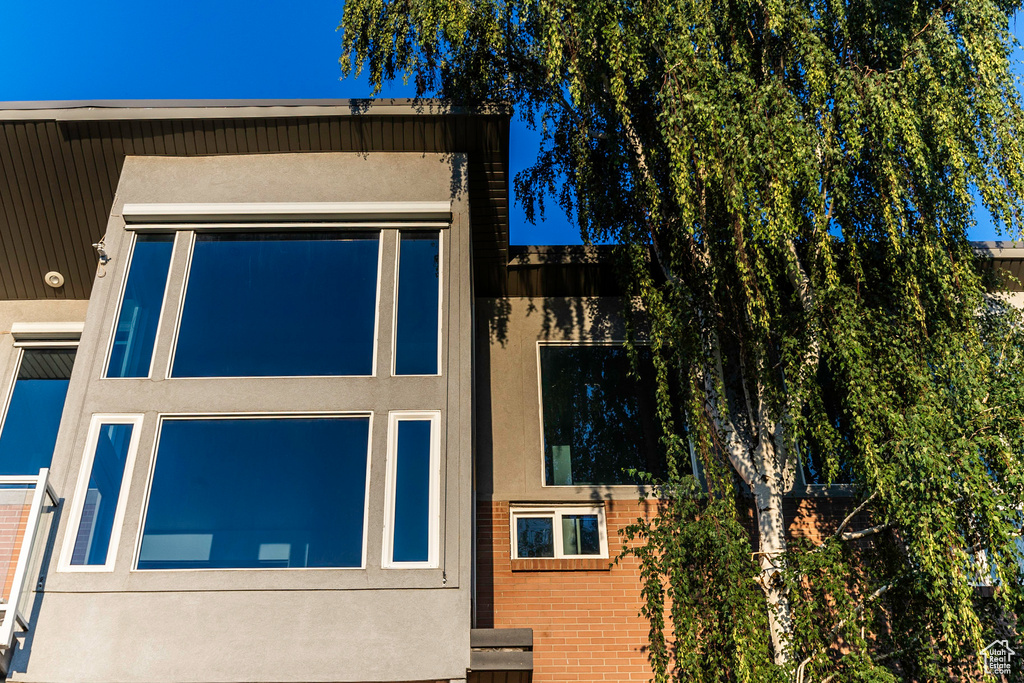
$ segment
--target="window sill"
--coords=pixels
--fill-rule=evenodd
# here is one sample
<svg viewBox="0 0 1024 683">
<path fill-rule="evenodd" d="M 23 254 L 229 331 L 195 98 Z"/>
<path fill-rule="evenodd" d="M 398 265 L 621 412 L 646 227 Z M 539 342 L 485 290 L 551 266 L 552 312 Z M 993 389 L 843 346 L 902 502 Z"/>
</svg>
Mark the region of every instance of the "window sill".
<svg viewBox="0 0 1024 683">
<path fill-rule="evenodd" d="M 611 571 L 611 560 L 607 558 L 572 558 L 564 559 L 531 558 L 527 559 L 511 559 L 511 572 L 540 571 Z"/>
</svg>

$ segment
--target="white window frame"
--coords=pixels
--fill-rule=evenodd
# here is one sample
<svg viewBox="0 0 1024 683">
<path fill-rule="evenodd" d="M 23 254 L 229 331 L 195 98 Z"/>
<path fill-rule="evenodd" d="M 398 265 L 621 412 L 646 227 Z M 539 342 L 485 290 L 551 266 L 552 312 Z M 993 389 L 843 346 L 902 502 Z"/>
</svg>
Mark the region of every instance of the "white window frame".
<svg viewBox="0 0 1024 683">
<path fill-rule="evenodd" d="M 301 231 L 305 228 L 310 231 L 341 234 L 350 233 L 376 233 L 378 244 L 378 256 L 375 295 L 372 355 L 370 375 L 268 375 L 250 376 L 220 375 L 205 377 L 179 377 L 172 374 L 177 348 L 185 302 L 187 298 L 197 234 L 214 234 L 226 231 L 198 223 L 178 230 L 188 233 L 188 250 L 185 268 L 173 326 L 170 352 L 163 377 L 167 379 L 180 380 L 201 380 L 278 379 L 307 379 L 325 377 L 361 378 L 378 376 L 378 355 L 380 328 L 381 286 L 383 276 L 384 238 L 387 227 L 376 225 L 361 227 L 323 225 L 309 226 L 287 224 L 274 226 L 268 225 L 247 225 L 237 226 L 235 232 L 248 233 Z"/>
<path fill-rule="evenodd" d="M 607 523 L 604 506 L 559 504 L 548 506 L 509 506 L 511 559 L 526 559 L 542 561 L 564 559 L 608 559 Z M 564 553 L 562 530 L 562 518 L 566 515 L 593 515 L 597 517 L 601 551 L 599 555 L 569 555 Z M 518 553 L 517 521 L 522 518 L 552 519 L 553 533 L 554 556 L 549 558 L 519 558 Z"/>
<path fill-rule="evenodd" d="M 439 567 L 440 523 L 440 454 L 441 446 L 440 433 L 441 415 L 440 411 L 389 411 L 386 464 L 386 480 L 384 518 L 384 538 L 382 560 L 382 568 L 421 569 L 432 569 Z M 429 421 L 431 426 L 430 448 L 429 513 L 428 534 L 429 532 L 428 557 L 427 562 L 397 562 L 393 560 L 396 493 L 397 439 L 398 423 L 402 421 Z"/>
<path fill-rule="evenodd" d="M 146 234 L 162 234 L 171 235 L 171 253 L 168 265 L 168 271 L 164 281 L 164 289 L 158 314 L 158 321 L 154 336 L 154 342 L 149 362 L 149 369 L 146 375 L 141 377 L 128 377 L 110 376 L 108 372 L 118 324 L 123 307 L 127 284 L 135 254 L 135 249 L 139 233 L 132 231 L 130 235 L 130 243 L 128 247 L 128 257 L 119 287 L 115 313 L 109 332 L 101 373 L 101 379 L 121 380 L 126 379 L 135 380 L 152 378 L 156 359 L 157 343 L 160 338 L 163 325 L 163 315 L 167 305 L 168 291 L 172 276 L 172 268 L 175 258 L 175 251 L 177 244 L 177 234 L 173 231 L 155 232 Z"/>
<path fill-rule="evenodd" d="M 402 233 L 422 233 L 427 231 L 420 229 L 415 230 L 405 229 L 396 230 L 393 303 L 392 314 L 391 364 L 390 375 L 396 377 L 436 377 L 444 375 L 442 366 L 444 343 L 443 317 L 444 307 L 444 279 L 445 275 L 444 262 L 444 230 L 437 230 L 438 236 L 438 327 L 437 350 L 437 372 L 432 374 L 408 374 L 398 375 L 396 371 L 397 359 L 398 321 L 401 247 Z"/>
<path fill-rule="evenodd" d="M 157 417 L 158 422 L 151 452 L 144 496 L 141 509 L 130 571 L 148 574 L 191 572 L 255 572 L 344 571 L 365 570 L 367 566 L 367 553 L 370 505 L 370 488 L 372 469 L 374 415 L 372 411 L 305 411 L 301 412 L 229 412 L 207 413 L 160 413 Z M 138 569 L 138 563 L 140 558 L 145 527 L 162 429 L 166 420 L 268 419 L 305 419 L 357 418 L 368 418 L 368 425 L 364 495 L 361 559 L 359 567 L 246 567 Z"/>
<path fill-rule="evenodd" d="M 63 547 L 58 567 L 59 572 L 113 572 L 115 564 L 139 442 L 144 418 L 143 414 L 94 414 L 91 419 L 84 454 L 80 465 L 78 479 L 73 496 L 73 502 L 66 529 Z M 88 487 L 102 426 L 114 424 L 132 424 L 132 431 L 113 521 L 105 563 L 101 565 L 72 565 L 71 560 L 88 491 Z"/>
</svg>

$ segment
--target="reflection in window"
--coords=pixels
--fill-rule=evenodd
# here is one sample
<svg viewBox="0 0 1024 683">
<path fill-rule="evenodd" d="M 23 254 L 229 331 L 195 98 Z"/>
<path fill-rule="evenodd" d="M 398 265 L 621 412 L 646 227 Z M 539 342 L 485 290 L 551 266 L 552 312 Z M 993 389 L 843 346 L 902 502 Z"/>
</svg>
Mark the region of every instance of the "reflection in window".
<svg viewBox="0 0 1024 683">
<path fill-rule="evenodd" d="M 540 346 L 545 460 L 545 483 L 551 485 L 600 484 L 611 485 L 635 483 L 626 470 L 631 469 L 663 475 L 665 467 L 660 443 L 661 429 L 656 411 L 654 373 L 650 349 L 638 347 L 640 379 L 633 373 L 626 349 L 621 346 Z"/>
<path fill-rule="evenodd" d="M 396 322 L 395 375 L 432 375 L 438 373 L 439 273 L 439 232 L 402 232 L 400 237 L 397 311 Z"/>
<path fill-rule="evenodd" d="M 562 523 L 562 542 L 564 555 L 601 555 L 599 527 L 597 515 L 563 515 L 561 519 Z"/>
<path fill-rule="evenodd" d="M 549 558 L 554 557 L 553 518 L 549 517 L 544 518 L 520 517 L 516 520 L 516 526 L 517 558 Z"/>
<path fill-rule="evenodd" d="M 44 349 L 30 348 L 24 350 L 0 435 L 0 475 L 38 474 L 39 469 L 50 466 L 75 355 L 75 349 Z"/>
<path fill-rule="evenodd" d="M 394 502 L 392 561 L 397 563 L 408 562 L 428 562 L 430 541 L 431 447 L 431 420 L 402 419 L 397 422 L 397 429 L 394 479 L 395 483 Z"/>
<path fill-rule="evenodd" d="M 154 344 L 166 285 L 173 244 L 173 235 L 139 235 L 136 240 L 114 336 L 107 372 L 108 377 L 149 377 Z"/>
<path fill-rule="evenodd" d="M 202 234 L 196 235 L 171 375 L 176 377 L 372 375 L 377 282 L 379 234 L 349 233 L 290 233 Z"/>
<path fill-rule="evenodd" d="M 369 417 L 331 418 L 167 419 L 162 423 L 138 563 L 138 569 L 213 568 L 358 567 L 362 565 L 364 512 L 369 430 Z"/>
<path fill-rule="evenodd" d="M 71 565 L 106 565 L 117 505 L 122 485 L 124 472 L 128 457 L 133 424 L 103 424 L 100 429 L 99 438 L 93 457 L 88 486 L 71 557 Z"/>
<path fill-rule="evenodd" d="M 805 443 L 800 452 L 805 484 L 812 486 L 824 486 L 829 485 L 827 467 L 818 452 Z M 839 468 L 831 482 L 832 485 L 852 484 L 852 477 L 847 468 L 840 461 Z"/>
<path fill-rule="evenodd" d="M 544 558 L 584 558 L 607 557 L 607 543 L 603 507 L 557 506 L 549 508 L 525 508 L 512 506 L 510 510 L 513 532 L 513 557 L 517 559 Z"/>
</svg>

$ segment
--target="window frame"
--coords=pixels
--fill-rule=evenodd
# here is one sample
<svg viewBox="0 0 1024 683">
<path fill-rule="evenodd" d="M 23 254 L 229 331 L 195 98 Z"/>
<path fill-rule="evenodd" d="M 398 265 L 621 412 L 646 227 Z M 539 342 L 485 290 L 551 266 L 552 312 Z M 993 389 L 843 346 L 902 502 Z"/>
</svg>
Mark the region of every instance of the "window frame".
<svg viewBox="0 0 1024 683">
<path fill-rule="evenodd" d="M 367 556 L 372 472 L 374 415 L 373 411 L 319 411 L 277 412 L 227 412 L 191 413 L 169 412 L 156 414 L 157 424 L 150 454 L 138 524 L 129 573 L 151 574 L 193 572 L 236 572 L 359 571 L 367 569 Z M 362 533 L 361 563 L 357 567 L 233 567 L 140 569 L 138 565 L 140 558 L 161 434 L 165 420 L 270 419 L 367 418 L 368 423 Z M 311 479 L 310 491 L 315 487 Z"/>
<path fill-rule="evenodd" d="M 382 553 L 382 569 L 437 569 L 440 565 L 441 467 L 441 411 L 394 410 L 388 412 L 388 424 L 385 473 L 385 496 Z M 424 562 L 398 562 L 393 560 L 397 478 L 396 473 L 398 424 L 402 421 L 429 421 L 431 426 L 430 447 L 430 461 L 428 539 L 428 560 Z"/>
<path fill-rule="evenodd" d="M 113 572 L 115 567 L 134 469 L 136 462 L 144 419 L 144 415 L 140 413 L 98 413 L 92 415 L 82 459 L 79 465 L 79 472 L 72 498 L 72 504 L 64 534 L 64 540 L 58 564 L 58 571 L 76 573 Z M 89 483 L 102 426 L 112 424 L 129 424 L 133 426 L 113 520 L 106 559 L 103 565 L 72 565 L 71 561 L 88 490 Z"/>
<path fill-rule="evenodd" d="M 588 489 L 600 488 L 621 491 L 629 490 L 633 491 L 645 487 L 641 484 L 551 484 L 547 483 L 545 464 L 546 453 L 545 436 L 543 382 L 541 351 L 542 347 L 562 347 L 587 346 L 624 347 L 627 342 L 622 339 L 594 340 L 584 340 L 538 340 L 536 344 L 535 355 L 538 403 L 539 435 L 540 454 L 539 465 L 540 480 L 542 488 L 557 490 Z M 695 454 L 691 446 L 690 451 L 691 466 L 694 473 L 699 471 L 697 465 Z M 646 341 L 635 341 L 633 346 L 649 347 L 650 343 Z"/>
<path fill-rule="evenodd" d="M 609 559 L 607 523 L 604 505 L 559 503 L 551 505 L 522 505 L 512 504 L 509 508 L 510 551 L 512 560 L 526 560 L 541 561 L 570 560 Z M 596 555 L 574 554 L 564 554 L 561 521 L 565 515 L 593 515 L 597 516 L 601 553 Z M 517 522 L 519 518 L 552 519 L 552 538 L 554 549 L 554 557 L 539 557 L 521 558 L 518 554 L 518 543 Z"/>
<path fill-rule="evenodd" d="M 434 232 L 434 229 L 421 228 L 405 229 L 400 228 L 396 230 L 395 255 L 391 324 L 391 349 L 390 376 L 403 378 L 420 377 L 440 377 L 444 375 L 443 359 L 444 345 L 444 314 L 446 310 L 444 295 L 445 274 L 444 263 L 445 256 L 444 243 L 445 230 L 437 228 L 438 238 L 438 297 L 437 372 L 432 374 L 397 374 L 398 318 L 401 253 L 401 240 L 403 232 L 414 233 Z M 374 365 L 376 369 L 376 356 Z"/>
<path fill-rule="evenodd" d="M 162 379 L 186 380 L 306 379 L 325 378 L 375 378 L 379 376 L 378 367 L 384 246 L 385 231 L 392 228 L 385 225 L 352 226 L 291 224 L 279 225 L 264 224 L 252 225 L 240 225 L 231 230 L 196 223 L 182 228 L 177 232 L 188 232 L 188 250 L 171 336 L 170 351 Z M 309 231 L 331 233 L 377 233 L 378 255 L 374 307 L 371 373 L 367 375 L 224 375 L 194 377 L 176 376 L 172 374 L 188 289 L 197 235 L 202 234 L 286 232 Z M 123 291 L 117 307 L 119 311 L 123 298 Z M 145 230 L 146 234 L 158 232 L 155 230 Z M 135 227 L 136 234 L 142 232 Z"/>
<path fill-rule="evenodd" d="M 158 345 L 164 322 L 164 316 L 168 303 L 168 291 L 172 280 L 177 246 L 177 230 L 154 230 L 144 232 L 132 231 L 129 240 L 126 263 L 122 273 L 116 300 L 116 308 L 109 330 L 101 370 L 100 378 L 104 380 L 144 380 L 153 378 Z M 140 235 L 171 235 L 171 252 L 168 264 L 168 271 L 164 283 L 164 290 L 159 311 L 157 326 L 154 333 L 154 341 L 147 375 L 140 377 L 122 377 L 108 375 L 111 356 L 116 338 L 117 328 L 124 303 L 128 280 L 134 259 L 137 240 Z"/>
</svg>

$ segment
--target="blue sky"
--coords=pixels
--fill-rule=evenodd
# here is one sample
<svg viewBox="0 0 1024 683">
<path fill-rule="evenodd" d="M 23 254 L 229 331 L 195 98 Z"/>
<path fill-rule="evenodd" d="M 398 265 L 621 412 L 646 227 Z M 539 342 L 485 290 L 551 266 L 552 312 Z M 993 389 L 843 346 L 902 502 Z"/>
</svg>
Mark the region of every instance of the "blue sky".
<svg viewBox="0 0 1024 683">
<path fill-rule="evenodd" d="M 0 0 L 0 101 L 127 99 L 343 98 L 368 96 L 365 80 L 339 80 L 340 37 L 335 30 L 342 13 L 343 1 L 310 0 L 288 3 L 277 0 L 180 0 L 170 3 L 147 0 L 50 0 Z M 521 207 L 514 205 L 511 220 L 511 242 L 522 244 L 562 244 L 580 242 L 577 228 L 550 202 L 546 221 L 535 226 L 526 223 Z M 539 138 L 518 120 L 512 127 L 511 162 L 513 173 L 525 167 L 534 158 Z M 972 239 L 999 239 L 986 215 L 979 215 L 979 224 Z M 411 90 L 398 86 L 383 94 L 398 97 L 411 96 Z M 1022 38 L 1022 25 L 1018 20 L 1015 29 Z"/>
</svg>

